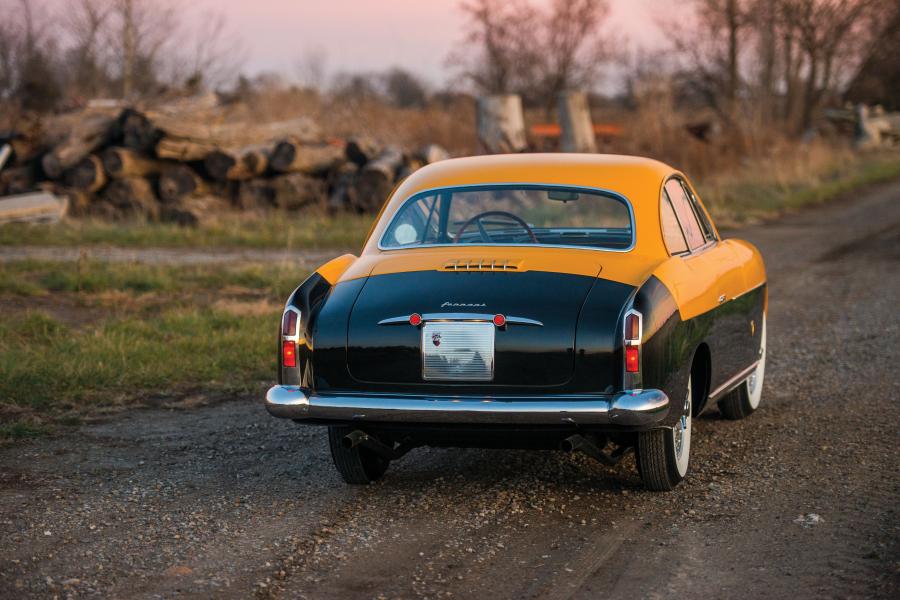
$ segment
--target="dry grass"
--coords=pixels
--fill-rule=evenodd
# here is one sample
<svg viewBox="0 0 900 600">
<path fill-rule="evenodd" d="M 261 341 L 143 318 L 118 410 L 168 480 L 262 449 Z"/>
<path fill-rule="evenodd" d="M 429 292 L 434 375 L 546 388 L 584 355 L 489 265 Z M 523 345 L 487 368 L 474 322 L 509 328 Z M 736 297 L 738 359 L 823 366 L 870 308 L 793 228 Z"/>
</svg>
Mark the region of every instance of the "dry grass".
<svg viewBox="0 0 900 600">
<path fill-rule="evenodd" d="M 237 104 L 230 110 L 229 121 L 264 122 L 278 121 L 307 115 L 320 125 L 325 135 L 344 139 L 356 136 L 370 136 L 386 144 L 395 144 L 412 149 L 428 143 L 438 143 L 454 155 L 469 155 L 477 152 L 478 145 L 475 124 L 475 101 L 462 98 L 454 100 L 448 107 L 434 101 L 424 108 L 397 108 L 374 99 L 331 98 L 323 96 L 313 91 L 294 89 L 278 89 L 256 94 L 252 102 Z"/>
</svg>

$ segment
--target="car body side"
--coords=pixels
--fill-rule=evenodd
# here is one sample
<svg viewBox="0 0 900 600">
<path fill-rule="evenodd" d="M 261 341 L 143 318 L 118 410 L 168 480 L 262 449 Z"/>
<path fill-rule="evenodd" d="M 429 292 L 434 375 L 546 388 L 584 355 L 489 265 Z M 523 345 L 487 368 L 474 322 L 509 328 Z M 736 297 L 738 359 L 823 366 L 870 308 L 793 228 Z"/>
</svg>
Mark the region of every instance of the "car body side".
<svg viewBox="0 0 900 600">
<path fill-rule="evenodd" d="M 695 415 L 738 384 L 758 358 L 760 326 L 765 316 L 767 297 L 765 269 L 759 251 L 746 241 L 716 239 L 689 253 L 670 256 L 661 230 L 660 203 L 665 183 L 674 177 L 691 186 L 684 174 L 654 160 L 615 156 L 538 154 L 455 159 L 429 166 L 406 179 L 384 205 L 359 257 L 344 255 L 322 266 L 292 294 L 286 305 L 299 311 L 301 325 L 297 335 L 297 368 L 280 367 L 278 383 L 322 392 L 356 390 L 453 395 L 611 393 L 625 389 L 659 389 L 677 403 L 694 368 Z M 547 246 L 456 245 L 384 250 L 378 244 L 395 212 L 407 199 L 426 190 L 486 183 L 565 185 L 615 192 L 629 200 L 634 218 L 634 245 L 626 252 Z M 385 359 L 385 347 L 414 348 L 414 333 L 400 328 L 364 328 L 364 324 L 386 314 L 379 298 L 392 305 L 392 316 L 406 315 L 441 301 L 479 299 L 471 290 L 513 289 L 515 294 L 494 293 L 504 307 L 512 303 L 528 317 L 538 313 L 545 326 L 509 330 L 506 370 L 498 364 L 497 380 L 486 384 L 427 383 L 416 379 L 413 366 L 422 359 L 413 351 L 400 351 Z M 640 374 L 638 380 L 624 371 L 624 345 L 620 332 L 626 310 L 638 310 L 643 316 Z M 575 298 L 574 345 L 557 338 L 554 303 L 568 294 Z M 446 265 L 455 261 L 506 261 L 515 260 L 516 272 L 447 272 Z M 569 377 L 549 376 L 560 368 L 568 360 L 572 365 Z M 673 426 L 679 415 L 672 411 L 658 426 Z M 468 291 L 460 295 L 451 294 L 454 289 Z M 387 371 L 381 381 L 372 378 Z"/>
</svg>

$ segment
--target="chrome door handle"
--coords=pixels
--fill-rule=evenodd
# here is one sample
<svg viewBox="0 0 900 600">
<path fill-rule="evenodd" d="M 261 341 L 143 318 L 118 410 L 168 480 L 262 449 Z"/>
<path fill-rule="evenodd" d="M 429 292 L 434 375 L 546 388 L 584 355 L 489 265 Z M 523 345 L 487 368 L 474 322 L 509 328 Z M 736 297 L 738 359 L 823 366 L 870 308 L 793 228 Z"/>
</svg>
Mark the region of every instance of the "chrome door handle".
<svg viewBox="0 0 900 600">
<path fill-rule="evenodd" d="M 720 304 L 725 302 L 726 298 L 727 297 L 723 294 L 718 297 L 718 301 Z"/>
</svg>

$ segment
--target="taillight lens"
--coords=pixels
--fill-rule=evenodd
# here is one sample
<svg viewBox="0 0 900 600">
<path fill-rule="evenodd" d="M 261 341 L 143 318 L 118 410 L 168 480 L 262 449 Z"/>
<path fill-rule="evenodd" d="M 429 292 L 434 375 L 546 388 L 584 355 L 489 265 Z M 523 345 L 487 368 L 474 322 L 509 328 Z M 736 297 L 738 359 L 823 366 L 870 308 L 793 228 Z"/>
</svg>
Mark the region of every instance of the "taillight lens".
<svg viewBox="0 0 900 600">
<path fill-rule="evenodd" d="M 293 310 L 286 310 L 283 316 L 282 327 L 282 335 L 287 336 L 292 336 L 297 334 L 297 321 L 298 313 Z"/>
<path fill-rule="evenodd" d="M 635 373 L 639 371 L 639 346 L 625 346 L 625 366 L 626 372 Z"/>
<path fill-rule="evenodd" d="M 640 317 L 635 313 L 631 313 L 626 316 L 625 321 L 624 334 L 625 332 L 625 340 L 630 341 L 635 341 L 639 342 L 641 334 L 640 331 Z"/>
<path fill-rule="evenodd" d="M 413 313 L 409 318 L 409 322 L 412 326 L 417 327 L 422 324 L 423 320 L 422 316 L 417 313 Z"/>
<path fill-rule="evenodd" d="M 283 341 L 282 356 L 282 366 L 290 368 L 296 367 L 296 343 L 292 341 Z"/>
<path fill-rule="evenodd" d="M 506 326 L 506 317 L 502 314 L 495 314 L 492 320 L 493 324 L 498 328 Z"/>
</svg>

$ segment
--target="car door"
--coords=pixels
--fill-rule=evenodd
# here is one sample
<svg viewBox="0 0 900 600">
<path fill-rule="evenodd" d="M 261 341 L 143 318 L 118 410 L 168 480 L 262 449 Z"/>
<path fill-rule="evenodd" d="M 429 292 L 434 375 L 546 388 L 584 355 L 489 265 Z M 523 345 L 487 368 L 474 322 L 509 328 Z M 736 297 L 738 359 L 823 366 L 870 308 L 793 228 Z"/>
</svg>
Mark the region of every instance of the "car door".
<svg viewBox="0 0 900 600">
<path fill-rule="evenodd" d="M 683 180 L 678 177 L 671 177 L 664 186 L 661 211 L 664 238 L 671 254 L 683 263 L 682 275 L 678 278 L 679 296 L 688 300 L 682 307 L 683 317 L 697 319 L 696 324 L 702 329 L 711 353 L 711 389 L 715 389 L 744 367 L 743 339 L 746 327 L 746 317 L 730 302 L 743 293 L 743 275 L 730 244 L 720 240 L 709 219 Z"/>
</svg>

